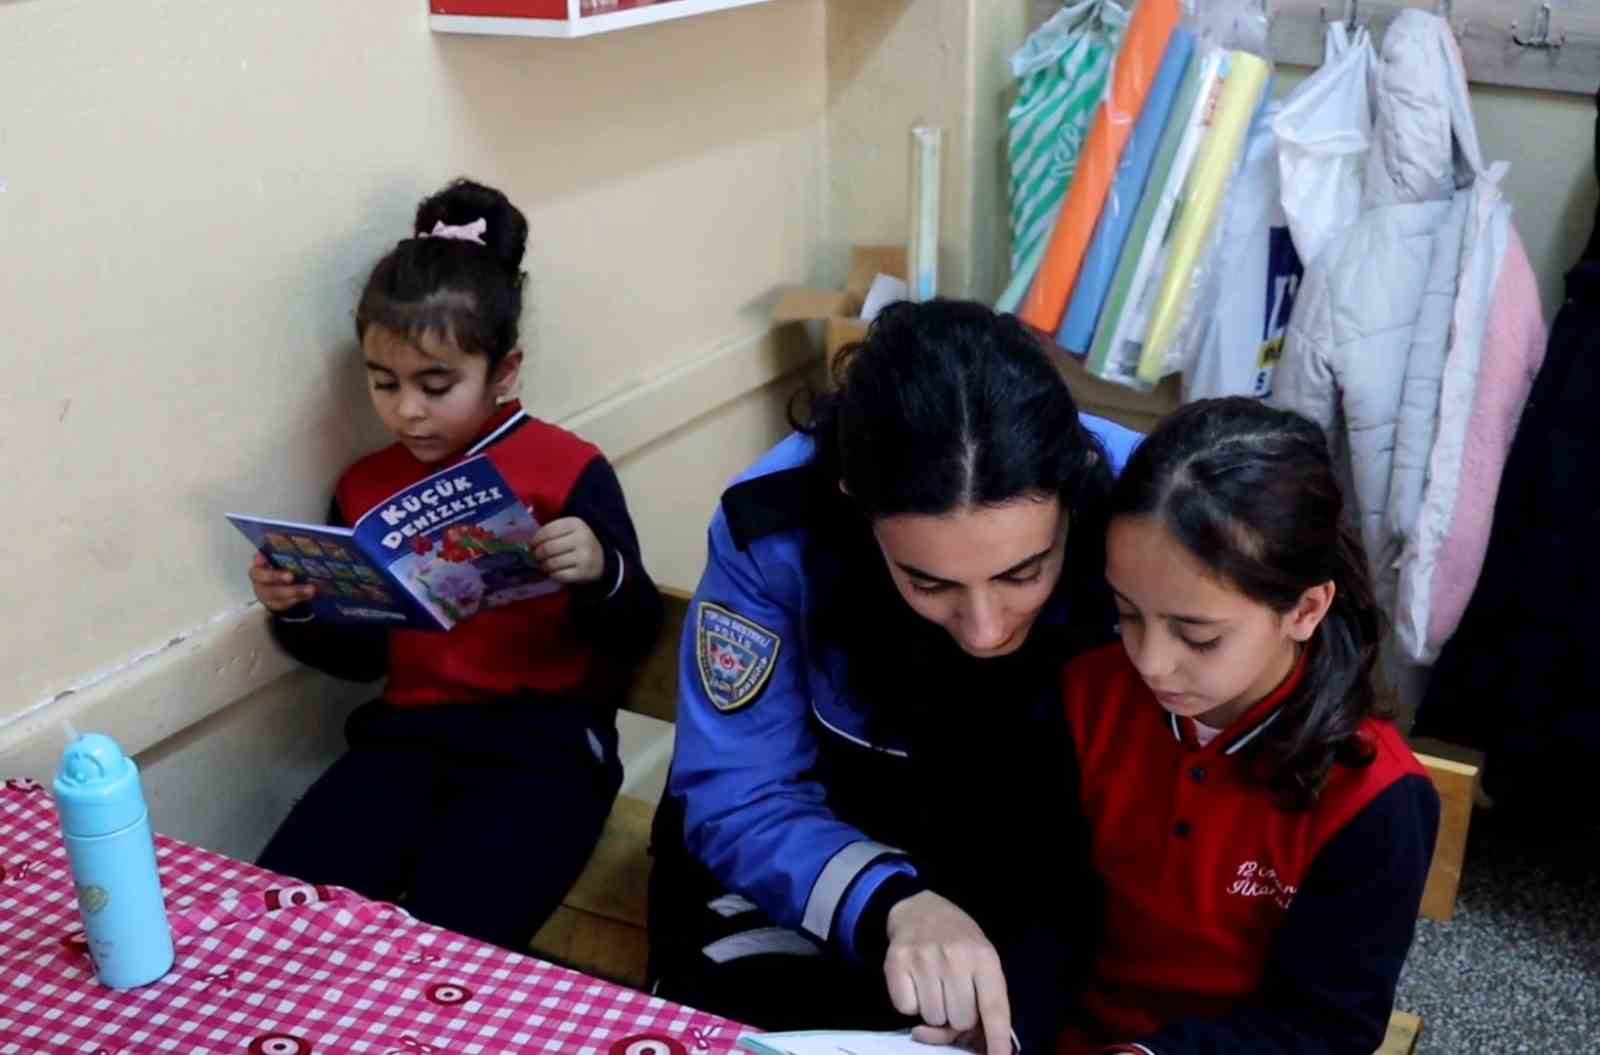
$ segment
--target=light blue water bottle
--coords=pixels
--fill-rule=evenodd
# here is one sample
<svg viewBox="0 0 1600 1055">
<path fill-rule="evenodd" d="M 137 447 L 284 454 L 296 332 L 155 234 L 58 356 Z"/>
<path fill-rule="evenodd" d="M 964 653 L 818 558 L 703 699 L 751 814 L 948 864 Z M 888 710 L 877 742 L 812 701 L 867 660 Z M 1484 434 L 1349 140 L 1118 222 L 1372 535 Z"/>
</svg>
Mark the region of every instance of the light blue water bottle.
<svg viewBox="0 0 1600 1055">
<path fill-rule="evenodd" d="M 71 866 L 88 943 L 101 983 L 115 989 L 129 989 L 155 982 L 170 970 L 175 956 L 157 868 L 153 837 L 137 767 L 110 736 L 90 734 L 78 737 L 66 746 L 54 787 L 64 839 Z"/>
</svg>

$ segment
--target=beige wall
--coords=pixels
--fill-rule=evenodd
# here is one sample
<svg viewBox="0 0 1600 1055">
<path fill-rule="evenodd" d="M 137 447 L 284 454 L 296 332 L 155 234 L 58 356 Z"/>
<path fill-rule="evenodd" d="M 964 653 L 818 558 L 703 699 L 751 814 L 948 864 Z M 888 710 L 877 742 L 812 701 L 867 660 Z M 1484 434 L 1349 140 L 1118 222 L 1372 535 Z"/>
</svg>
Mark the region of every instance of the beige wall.
<svg viewBox="0 0 1600 1055">
<path fill-rule="evenodd" d="M 827 192 L 824 0 L 788 0 L 575 42 L 434 36 L 420 0 L 248 4 L 235 0 L 128 0 L 114 4 L 0 2 L 0 348 L 12 380 L 0 388 L 0 464 L 13 495 L 26 495 L 30 516 L 0 541 L 7 620 L 1 635 L 0 772 L 48 776 L 59 749 L 61 719 L 114 734 L 139 755 L 158 828 L 242 856 L 253 855 L 291 802 L 340 749 L 343 714 L 373 691 L 294 668 L 270 643 L 242 572 L 250 550 L 220 518 L 230 508 L 317 518 L 340 468 L 383 439 L 367 407 L 351 334 L 352 305 L 371 263 L 407 231 L 414 202 L 450 178 L 466 173 L 502 186 L 530 218 L 527 400 L 534 411 L 592 437 L 616 457 L 653 572 L 664 583 L 692 587 L 704 556 L 703 528 L 723 482 L 783 433 L 783 404 L 814 352 L 768 332 L 765 315 L 778 286 L 814 279 Z"/>
<path fill-rule="evenodd" d="M 745 469 L 758 454 L 780 441 L 788 431 L 786 411 L 790 397 L 802 379 L 793 376 L 720 408 L 685 429 L 658 440 L 621 462 L 619 472 L 635 521 L 651 526 L 648 558 L 651 571 L 660 583 L 684 589 L 695 588 L 706 557 L 706 531 L 721 485 Z"/>
<path fill-rule="evenodd" d="M 1542 302 L 1547 320 L 1553 319 L 1564 298 L 1562 275 L 1578 261 L 1594 223 L 1597 193 L 1594 159 L 1595 105 L 1591 97 L 1478 86 L 1471 93 L 1484 159 L 1512 163 L 1502 188 L 1514 208 L 1513 219 L 1539 277 Z"/>
<path fill-rule="evenodd" d="M 535 411 L 559 421 L 719 348 L 759 345 L 772 290 L 809 277 L 822 224 L 826 148 L 823 2 L 789 0 L 571 43 L 432 35 L 420 0 L 364 0 L 360 3 L 127 0 L 116 4 L 10 3 L 0 6 L 0 316 L 12 381 L 0 389 L 6 483 L 33 511 L 0 541 L 10 619 L 0 637 L 0 668 L 10 671 L 0 715 L 13 714 L 247 600 L 246 547 L 220 519 L 226 508 L 315 518 L 340 467 L 381 438 L 365 405 L 349 330 L 353 300 L 372 261 L 406 231 L 416 199 L 461 172 L 501 185 L 530 217 L 527 399 Z M 690 578 L 696 567 L 680 544 L 658 545 L 668 507 L 646 491 L 655 482 L 689 494 L 672 513 L 703 518 L 726 466 L 752 457 L 774 428 L 720 434 L 716 460 L 651 451 L 664 474 L 632 474 L 648 553 L 660 548 L 667 578 Z M 770 399 L 736 419 L 771 418 Z"/>
<path fill-rule="evenodd" d="M 1010 95 L 1009 56 L 1023 40 L 1027 13 L 1026 0 L 827 0 L 828 136 L 830 158 L 828 260 L 841 276 L 850 243 L 893 243 L 906 239 L 910 127 L 920 122 L 944 128 L 944 168 L 940 290 L 947 295 L 993 298 L 1008 278 L 1003 122 Z"/>
<path fill-rule="evenodd" d="M 110 732 L 139 754 L 158 827 L 240 856 L 252 856 L 294 798 L 339 750 L 343 715 L 371 691 L 297 669 L 270 643 L 241 573 L 248 550 L 219 519 L 229 507 L 315 518 L 340 467 L 382 439 L 366 408 L 350 333 L 351 305 L 370 263 L 404 232 L 415 199 L 460 172 L 502 185 L 530 216 L 527 398 L 534 409 L 597 440 L 616 460 L 658 581 L 692 587 L 704 558 L 704 526 L 723 482 L 784 433 L 786 405 L 814 352 L 797 333 L 769 334 L 765 314 L 777 286 L 839 277 L 848 244 L 905 237 L 906 129 L 920 119 L 947 127 L 945 290 L 982 292 L 1003 280 L 1003 172 L 1004 60 L 1022 39 L 1021 0 L 794 0 L 576 43 L 445 37 L 427 32 L 418 0 L 334 6 L 299 0 L 272 8 L 183 0 L 102 6 L 23 3 L 0 6 L 0 93 L 10 108 L 0 135 L 0 316 L 8 320 L 6 353 L 24 374 L 4 390 L 6 478 L 49 512 L 45 530 L 11 533 L 0 549 L 7 568 L 64 568 L 57 578 L 11 575 L 6 599 L 29 614 L 0 634 L 0 662 L 18 673 L 0 704 L 0 772 L 48 776 L 59 748 L 58 720 Z"/>
</svg>

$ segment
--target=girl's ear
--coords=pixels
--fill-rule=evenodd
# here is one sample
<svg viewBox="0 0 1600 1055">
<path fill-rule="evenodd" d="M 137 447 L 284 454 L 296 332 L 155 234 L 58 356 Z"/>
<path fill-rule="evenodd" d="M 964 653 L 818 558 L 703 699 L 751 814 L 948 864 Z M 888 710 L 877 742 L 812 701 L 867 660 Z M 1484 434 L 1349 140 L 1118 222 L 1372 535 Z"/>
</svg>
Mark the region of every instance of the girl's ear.
<svg viewBox="0 0 1600 1055">
<path fill-rule="evenodd" d="M 519 389 L 520 369 L 525 355 L 520 347 L 511 350 L 496 366 L 490 378 L 490 385 L 496 404 L 504 404 L 515 400 Z"/>
<path fill-rule="evenodd" d="M 1334 600 L 1336 592 L 1335 584 L 1331 580 L 1307 589 L 1293 608 L 1283 615 L 1285 633 L 1295 642 L 1304 643 L 1308 641 L 1327 614 Z"/>
</svg>

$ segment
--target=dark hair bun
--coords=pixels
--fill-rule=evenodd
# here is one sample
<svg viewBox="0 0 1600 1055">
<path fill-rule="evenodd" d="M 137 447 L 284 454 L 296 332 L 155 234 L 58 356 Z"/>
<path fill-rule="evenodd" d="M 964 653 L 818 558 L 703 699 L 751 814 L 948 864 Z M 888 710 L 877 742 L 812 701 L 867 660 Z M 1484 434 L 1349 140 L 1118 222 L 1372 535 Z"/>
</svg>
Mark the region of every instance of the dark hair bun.
<svg viewBox="0 0 1600 1055">
<path fill-rule="evenodd" d="M 499 190 L 460 178 L 421 203 L 416 212 L 412 237 L 402 240 L 373 268 L 356 311 L 357 338 L 363 339 L 370 325 L 413 339 L 429 333 L 446 336 L 468 353 L 485 355 L 493 369 L 517 346 L 525 277 L 521 269 L 529 229 L 525 217 Z M 464 237 L 429 237 L 438 225 L 470 229 Z"/>
<path fill-rule="evenodd" d="M 509 272 L 520 273 L 528 236 L 528 223 L 522 214 L 500 190 L 463 178 L 424 200 L 417 209 L 413 229 L 417 236 L 426 236 L 439 222 L 449 226 L 471 225 L 482 218 L 488 228 L 483 236 L 484 243 Z"/>
</svg>

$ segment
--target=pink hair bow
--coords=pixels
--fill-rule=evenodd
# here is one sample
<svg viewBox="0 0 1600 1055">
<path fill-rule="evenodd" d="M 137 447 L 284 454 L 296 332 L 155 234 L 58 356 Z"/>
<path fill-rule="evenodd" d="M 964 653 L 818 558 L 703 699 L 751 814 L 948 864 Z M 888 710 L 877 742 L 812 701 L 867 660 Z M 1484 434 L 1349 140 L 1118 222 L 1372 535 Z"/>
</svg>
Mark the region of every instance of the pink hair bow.
<svg viewBox="0 0 1600 1055">
<path fill-rule="evenodd" d="M 481 246 L 486 245 L 484 238 L 488 225 L 486 219 L 480 218 L 469 224 L 452 226 L 445 224 L 442 220 L 436 222 L 431 232 L 420 233 L 420 237 L 428 237 L 472 242 Z"/>
</svg>

